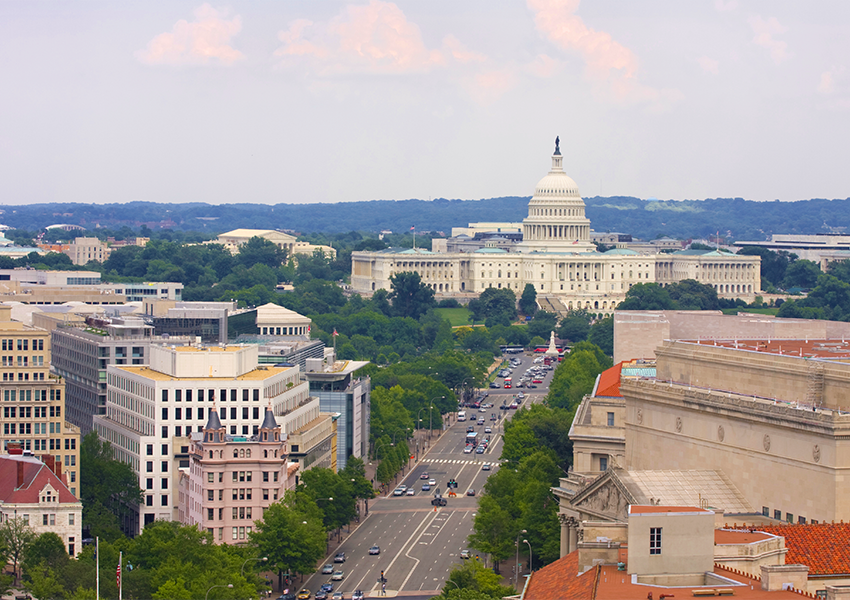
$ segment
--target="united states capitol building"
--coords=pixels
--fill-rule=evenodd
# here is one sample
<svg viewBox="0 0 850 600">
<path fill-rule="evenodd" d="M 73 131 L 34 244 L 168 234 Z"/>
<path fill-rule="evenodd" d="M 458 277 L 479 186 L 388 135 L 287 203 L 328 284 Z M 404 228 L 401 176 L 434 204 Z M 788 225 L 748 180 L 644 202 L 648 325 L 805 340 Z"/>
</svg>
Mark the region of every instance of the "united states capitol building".
<svg viewBox="0 0 850 600">
<path fill-rule="evenodd" d="M 515 242 L 505 237 L 497 237 L 483 247 L 464 248 L 463 244 L 435 245 L 433 249 L 412 248 L 353 253 L 351 284 L 354 291 L 369 295 L 379 289 L 391 289 L 391 275 L 403 272 L 417 272 L 424 283 L 433 289 L 439 298 L 476 296 L 489 287 L 512 289 L 519 297 L 527 283 L 535 286 L 541 307 L 560 313 L 578 309 L 609 315 L 624 298 L 630 287 L 639 283 L 656 283 L 664 285 L 689 279 L 713 286 L 721 297 L 751 302 L 760 291 L 760 257 L 701 250 L 646 254 L 630 249 L 617 247 L 600 253 L 591 241 L 591 228 L 577 184 L 563 170 L 563 159 L 556 141 L 551 170 L 538 183 L 521 226 L 521 240 Z M 504 223 L 504 231 L 517 230 L 515 225 Z M 489 223 L 497 231 L 499 224 Z"/>
</svg>

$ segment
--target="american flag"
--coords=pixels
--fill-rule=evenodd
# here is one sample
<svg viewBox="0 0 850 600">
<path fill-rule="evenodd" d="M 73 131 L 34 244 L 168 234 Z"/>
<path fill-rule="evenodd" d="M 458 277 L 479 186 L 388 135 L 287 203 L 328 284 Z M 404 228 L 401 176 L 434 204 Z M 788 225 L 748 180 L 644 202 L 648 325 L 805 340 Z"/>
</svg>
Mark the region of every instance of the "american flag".
<svg viewBox="0 0 850 600">
<path fill-rule="evenodd" d="M 414 231 L 415 230 L 415 226 L 411 226 L 410 231 Z"/>
<path fill-rule="evenodd" d="M 332 336 L 335 337 L 339 335 L 336 329 L 336 327 L 333 332 Z"/>
<path fill-rule="evenodd" d="M 121 564 L 119 563 L 117 567 L 116 576 L 116 582 L 119 588 L 120 588 L 121 584 Z"/>
</svg>

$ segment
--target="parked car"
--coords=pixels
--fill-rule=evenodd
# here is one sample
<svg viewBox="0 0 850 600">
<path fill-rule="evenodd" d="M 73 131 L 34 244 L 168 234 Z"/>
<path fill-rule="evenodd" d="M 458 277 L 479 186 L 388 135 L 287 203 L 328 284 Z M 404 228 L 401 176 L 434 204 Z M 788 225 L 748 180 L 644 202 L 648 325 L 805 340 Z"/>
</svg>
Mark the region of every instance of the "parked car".
<svg viewBox="0 0 850 600">
<path fill-rule="evenodd" d="M 380 548 L 378 545 L 374 545 L 368 550 L 369 555 L 379 555 L 380 553 Z"/>
<path fill-rule="evenodd" d="M 489 388 L 493 389 L 497 389 L 501 387 L 497 382 L 494 381 L 489 384 Z"/>
<path fill-rule="evenodd" d="M 334 563 L 343 563 L 346 561 L 346 557 L 344 552 L 340 552 L 335 555 L 334 559 Z"/>
</svg>

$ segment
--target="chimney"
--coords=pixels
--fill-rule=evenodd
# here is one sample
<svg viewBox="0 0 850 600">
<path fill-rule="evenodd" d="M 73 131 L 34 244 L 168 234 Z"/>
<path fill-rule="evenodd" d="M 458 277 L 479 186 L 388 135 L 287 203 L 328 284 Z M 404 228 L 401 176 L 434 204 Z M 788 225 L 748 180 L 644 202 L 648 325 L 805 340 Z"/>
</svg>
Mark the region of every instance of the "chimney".
<svg viewBox="0 0 850 600">
<path fill-rule="evenodd" d="M 17 488 L 22 488 L 24 481 L 24 461 L 17 461 Z"/>
<path fill-rule="evenodd" d="M 839 585 L 841 586 L 826 586 L 826 590 L 827 594 L 826 596 L 827 600 L 845 600 L 850 599 L 850 586 Z"/>
<path fill-rule="evenodd" d="M 42 461 L 50 470 L 55 472 L 55 457 L 52 455 L 47 454 L 39 456 Z"/>
<path fill-rule="evenodd" d="M 770 592 L 788 589 L 790 587 L 800 590 L 806 589 L 807 584 L 809 567 L 801 564 L 787 564 L 783 565 L 761 565 L 761 589 Z"/>
</svg>

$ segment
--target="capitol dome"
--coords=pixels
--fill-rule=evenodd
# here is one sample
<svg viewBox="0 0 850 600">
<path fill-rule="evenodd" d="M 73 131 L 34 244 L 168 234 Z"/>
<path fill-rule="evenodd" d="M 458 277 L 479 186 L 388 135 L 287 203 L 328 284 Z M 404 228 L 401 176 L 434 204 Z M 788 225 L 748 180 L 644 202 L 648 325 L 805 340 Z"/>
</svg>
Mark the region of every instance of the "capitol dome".
<svg viewBox="0 0 850 600">
<path fill-rule="evenodd" d="M 559 147 L 559 138 L 556 138 L 556 147 L 552 159 L 552 169 L 538 182 L 528 207 L 528 215 L 523 221 L 523 241 L 520 247 L 525 252 L 565 252 L 578 253 L 593 252 L 597 250 L 590 240 L 590 222 L 585 215 L 585 207 L 576 182 L 563 171 L 563 159 Z"/>
</svg>

